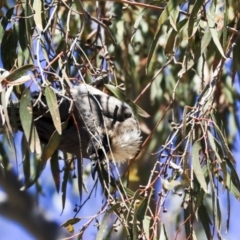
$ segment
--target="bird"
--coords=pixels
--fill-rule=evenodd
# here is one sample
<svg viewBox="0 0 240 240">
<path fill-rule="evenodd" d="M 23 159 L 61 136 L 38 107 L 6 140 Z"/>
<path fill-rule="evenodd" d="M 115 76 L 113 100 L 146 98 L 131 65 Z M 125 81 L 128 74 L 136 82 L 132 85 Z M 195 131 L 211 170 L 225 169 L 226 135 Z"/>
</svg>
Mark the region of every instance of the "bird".
<svg viewBox="0 0 240 240">
<path fill-rule="evenodd" d="M 68 98 L 62 97 L 58 97 L 58 103 L 60 118 L 61 122 L 68 122 L 63 130 L 61 136 L 61 140 L 58 149 L 78 156 L 82 155 L 85 158 L 89 158 L 92 162 L 92 174 L 94 178 L 96 170 L 97 162 L 105 160 L 114 161 L 120 164 L 134 157 L 139 151 L 141 140 L 141 132 L 139 127 L 139 123 L 132 109 L 127 103 L 123 102 L 116 98 L 107 94 L 88 84 L 84 83 L 70 87 Z M 39 100 L 39 92 L 32 94 L 32 103 L 34 123 L 40 139 L 41 143 L 47 144 L 55 130 L 54 124 L 43 94 Z M 22 130 L 20 123 L 17 130 Z"/>
<path fill-rule="evenodd" d="M 84 129 L 86 130 L 90 138 L 87 149 L 87 153 L 92 162 L 92 174 L 94 178 L 96 170 L 97 162 L 103 160 L 104 158 L 113 160 L 117 163 L 122 163 L 134 157 L 138 152 L 141 141 L 141 134 L 138 122 L 130 106 L 126 103 L 121 101 L 114 97 L 110 96 L 99 90 L 89 85 L 82 84 L 77 87 L 71 89 L 71 95 L 74 100 L 76 109 L 79 116 L 83 121 L 85 125 Z"/>
</svg>

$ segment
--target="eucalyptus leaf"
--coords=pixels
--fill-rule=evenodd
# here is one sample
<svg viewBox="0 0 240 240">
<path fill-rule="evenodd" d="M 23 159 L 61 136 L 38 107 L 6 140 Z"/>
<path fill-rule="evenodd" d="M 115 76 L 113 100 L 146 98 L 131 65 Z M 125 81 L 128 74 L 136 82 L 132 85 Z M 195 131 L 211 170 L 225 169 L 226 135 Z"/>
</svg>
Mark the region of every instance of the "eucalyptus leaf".
<svg viewBox="0 0 240 240">
<path fill-rule="evenodd" d="M 49 108 L 50 113 L 52 117 L 53 122 L 56 129 L 60 136 L 62 132 L 61 121 L 60 116 L 59 109 L 56 96 L 54 92 L 50 87 L 46 87 L 44 93 L 45 91 L 46 101 Z"/>
<path fill-rule="evenodd" d="M 112 206 L 112 207 L 107 210 L 100 225 L 100 227 L 97 234 L 96 239 L 97 240 L 101 240 L 105 239 L 105 237 L 108 233 L 109 229 L 108 231 L 108 223 L 110 215 L 114 213 L 120 206 L 120 203 L 117 203 Z"/>
<path fill-rule="evenodd" d="M 202 168 L 201 167 L 199 155 L 199 151 L 201 148 L 200 144 L 197 140 L 193 145 L 192 155 L 192 159 L 193 169 L 195 175 L 200 185 L 206 193 L 208 193 L 208 189 L 207 185 Z"/>
</svg>

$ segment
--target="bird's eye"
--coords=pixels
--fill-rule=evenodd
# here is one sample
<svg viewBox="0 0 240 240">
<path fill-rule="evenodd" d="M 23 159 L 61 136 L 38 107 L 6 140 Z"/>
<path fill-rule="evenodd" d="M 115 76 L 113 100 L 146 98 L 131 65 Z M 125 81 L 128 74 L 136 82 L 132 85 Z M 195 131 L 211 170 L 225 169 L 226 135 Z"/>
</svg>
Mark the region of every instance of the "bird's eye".
<svg viewBox="0 0 240 240">
<path fill-rule="evenodd" d="M 124 119 L 131 118 L 132 117 L 132 113 L 131 109 L 128 109 L 130 108 L 125 106 L 123 109 L 122 113 L 124 118 Z"/>
<path fill-rule="evenodd" d="M 126 112 L 125 114 L 124 112 L 124 117 L 125 119 L 130 118 L 132 117 L 132 113 L 130 112 Z"/>
</svg>

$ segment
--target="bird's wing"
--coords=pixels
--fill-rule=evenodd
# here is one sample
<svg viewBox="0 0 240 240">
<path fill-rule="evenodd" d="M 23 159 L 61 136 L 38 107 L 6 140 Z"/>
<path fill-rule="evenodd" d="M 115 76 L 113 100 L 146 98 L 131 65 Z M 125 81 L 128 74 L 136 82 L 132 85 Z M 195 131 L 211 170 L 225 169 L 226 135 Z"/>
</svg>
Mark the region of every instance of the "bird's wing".
<svg viewBox="0 0 240 240">
<path fill-rule="evenodd" d="M 80 113 L 82 118 L 87 126 L 91 132 L 95 132 L 97 127 L 107 125 L 105 126 L 111 127 L 117 122 L 122 122 L 128 118 L 133 117 L 133 113 L 131 108 L 125 103 L 119 100 L 114 97 L 112 97 L 89 85 L 83 84 L 78 85 L 80 86 L 76 86 L 71 89 L 71 93 L 74 100 L 76 106 Z"/>
</svg>

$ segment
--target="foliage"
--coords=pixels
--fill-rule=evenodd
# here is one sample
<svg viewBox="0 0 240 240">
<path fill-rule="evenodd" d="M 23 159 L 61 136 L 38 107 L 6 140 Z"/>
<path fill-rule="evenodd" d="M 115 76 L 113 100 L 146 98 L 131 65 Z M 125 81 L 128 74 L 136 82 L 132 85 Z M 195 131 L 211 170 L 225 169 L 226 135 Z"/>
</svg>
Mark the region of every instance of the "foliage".
<svg viewBox="0 0 240 240">
<path fill-rule="evenodd" d="M 104 171 L 100 180 L 105 196 L 102 206 L 98 213 L 82 226 L 77 234 L 80 239 L 93 221 L 99 223 L 96 239 L 116 239 L 114 231 L 121 231 L 122 237 L 130 239 L 165 239 L 182 236 L 186 239 L 196 239 L 203 230 L 208 240 L 216 236 L 221 240 L 223 209 L 219 200 L 221 188 L 240 200 L 240 182 L 235 167 L 236 163 L 229 147 L 234 145 L 234 137 L 239 128 L 236 105 L 239 98 L 238 90 L 232 87 L 235 76 L 240 67 L 240 61 L 238 55 L 240 46 L 239 31 L 238 1 L 205 1 L 201 0 L 177 1 L 146 1 L 138 2 L 122 0 L 110 1 L 32 1 L 1 2 L 2 9 L 0 31 L 2 72 L 1 79 L 1 113 L 5 116 L 6 141 L 12 142 L 15 126 L 9 113 L 9 103 L 13 100 L 20 101 L 20 118 L 23 130 L 22 147 L 24 158 L 23 165 L 25 188 L 35 183 L 48 159 L 50 158 L 53 178 L 58 191 L 61 185 L 63 210 L 65 205 L 67 181 L 72 180 L 71 173 L 75 160 L 74 156 L 64 155 L 65 166 L 62 180 L 56 151 L 63 126 L 59 119 L 57 96 L 65 94 L 72 85 L 85 81 L 129 102 L 143 118 L 139 119 L 144 140 L 138 159 L 129 163 L 121 177 L 115 177 Z M 35 128 L 29 129 L 35 123 L 31 113 L 31 92 L 37 90 L 45 94 L 46 100 L 56 131 L 50 142 L 45 147 L 41 146 Z M 169 235 L 166 229 L 171 229 L 164 220 L 167 202 L 177 195 L 180 199 L 179 210 L 174 216 L 175 235 Z M 83 206 L 87 206 L 88 198 L 81 206 L 77 206 L 75 217 L 62 225 L 72 232 L 74 225 L 81 220 L 80 211 Z M 78 172 L 79 190 L 81 194 L 84 181 L 81 168 Z M 6 170 L 11 165 L 6 153 L 0 162 Z M 97 179 L 89 195 L 90 199 L 98 183 Z M 5 141 L 1 149 L 3 157 L 6 145 Z M 230 201 L 228 196 L 227 206 L 229 216 Z M 114 224 L 109 224 L 109 219 L 114 219 Z"/>
</svg>

